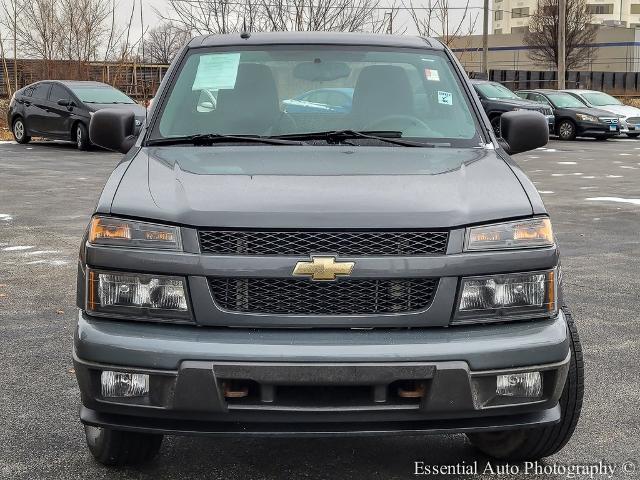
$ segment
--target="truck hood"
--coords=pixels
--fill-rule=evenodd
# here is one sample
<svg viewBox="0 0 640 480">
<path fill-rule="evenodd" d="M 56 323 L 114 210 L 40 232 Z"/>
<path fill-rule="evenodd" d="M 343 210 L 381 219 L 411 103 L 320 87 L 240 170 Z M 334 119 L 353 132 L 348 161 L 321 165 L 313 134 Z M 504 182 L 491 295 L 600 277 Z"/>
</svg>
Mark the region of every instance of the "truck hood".
<svg viewBox="0 0 640 480">
<path fill-rule="evenodd" d="M 531 215 L 532 205 L 522 186 L 509 165 L 490 149 L 322 146 L 217 146 L 211 147 L 167 146 L 142 148 L 125 173 L 113 199 L 110 213 L 183 225 L 219 227 L 294 228 L 443 228 Z"/>
</svg>

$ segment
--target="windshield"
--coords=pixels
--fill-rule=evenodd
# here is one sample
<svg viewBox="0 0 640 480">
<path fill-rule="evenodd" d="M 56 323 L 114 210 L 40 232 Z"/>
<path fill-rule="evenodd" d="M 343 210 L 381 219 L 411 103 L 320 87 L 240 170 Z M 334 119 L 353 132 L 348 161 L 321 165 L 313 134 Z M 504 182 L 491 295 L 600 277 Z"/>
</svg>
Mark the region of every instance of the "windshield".
<svg viewBox="0 0 640 480">
<path fill-rule="evenodd" d="M 135 102 L 121 91 L 109 86 L 70 86 L 72 91 L 82 102 L 89 103 L 100 103 L 104 104 L 113 103 L 117 103 L 134 104 Z"/>
<path fill-rule="evenodd" d="M 451 64 L 444 53 L 428 50 L 361 47 L 336 47 L 316 45 L 290 47 L 276 46 L 237 50 L 195 50 L 183 63 L 166 100 L 159 110 L 160 117 L 148 139 L 155 140 L 209 134 L 271 137 L 343 130 L 362 132 L 379 132 L 439 146 L 474 147 L 481 143 L 474 117 Z M 390 146 L 390 142 L 381 142 L 371 138 L 349 138 L 348 143 L 355 145 Z M 323 138 L 314 138 L 314 142 L 322 142 Z"/>
<path fill-rule="evenodd" d="M 593 92 L 591 93 L 581 93 L 581 96 L 584 97 L 587 102 L 594 106 L 622 105 L 620 101 L 613 97 L 605 93 L 599 92 Z"/>
<path fill-rule="evenodd" d="M 573 96 L 567 93 L 558 92 L 560 93 L 548 93 L 547 96 L 554 106 L 558 108 L 585 108 L 586 106 L 584 103 Z"/>
<path fill-rule="evenodd" d="M 483 95 L 489 99 L 512 99 L 521 100 L 517 95 L 507 88 L 499 84 L 489 83 L 482 83 L 480 84 L 476 84 L 475 86 Z"/>
</svg>

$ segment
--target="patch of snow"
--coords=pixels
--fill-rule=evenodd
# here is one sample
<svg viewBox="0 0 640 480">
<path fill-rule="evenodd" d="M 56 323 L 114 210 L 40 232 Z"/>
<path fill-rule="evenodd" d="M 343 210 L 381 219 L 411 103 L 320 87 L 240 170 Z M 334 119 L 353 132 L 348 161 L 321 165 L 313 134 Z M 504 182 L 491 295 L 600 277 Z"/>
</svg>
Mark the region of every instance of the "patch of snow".
<svg viewBox="0 0 640 480">
<path fill-rule="evenodd" d="M 635 205 L 640 205 L 640 198 L 631 198 L 611 197 L 591 197 L 585 199 L 588 201 L 601 201 L 608 202 L 625 203 L 629 203 Z"/>
<path fill-rule="evenodd" d="M 5 251 L 18 251 L 27 250 L 33 248 L 33 246 L 23 246 L 17 245 L 19 246 L 14 246 L 6 247 L 1 250 Z"/>
</svg>

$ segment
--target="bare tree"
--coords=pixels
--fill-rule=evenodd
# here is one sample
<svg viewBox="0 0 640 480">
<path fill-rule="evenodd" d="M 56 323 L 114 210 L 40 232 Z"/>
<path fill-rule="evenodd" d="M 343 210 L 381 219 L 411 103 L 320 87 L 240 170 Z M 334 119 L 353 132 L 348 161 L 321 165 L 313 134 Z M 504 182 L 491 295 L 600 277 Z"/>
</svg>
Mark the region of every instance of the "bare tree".
<svg viewBox="0 0 640 480">
<path fill-rule="evenodd" d="M 3 76 L 5 81 L 6 87 L 6 95 L 11 96 L 13 92 L 12 91 L 11 82 L 8 71 L 6 59 L 5 54 L 4 43 L 2 37 L 0 30 L 0 59 L 2 62 L 3 72 Z"/>
<path fill-rule="evenodd" d="M 252 10 L 255 6 L 256 0 L 247 0 L 249 8 L 235 0 L 193 0 L 189 1 L 177 0 L 169 0 L 168 14 L 156 9 L 156 14 L 163 20 L 171 21 L 182 29 L 200 35 L 212 33 L 221 34 L 239 31 L 243 25 L 243 21 Z"/>
<path fill-rule="evenodd" d="M 479 14 L 473 14 L 469 6 L 471 0 L 467 0 L 464 8 L 455 11 L 460 13 L 452 17 L 451 13 L 450 0 L 430 0 L 427 8 L 421 5 L 419 6 L 414 5 L 413 0 L 409 0 L 409 3 L 404 5 L 408 12 L 419 35 L 430 37 L 438 37 L 446 46 L 450 45 L 459 38 L 469 36 L 475 31 L 475 27 Z"/>
<path fill-rule="evenodd" d="M 109 29 L 107 22 L 112 13 L 112 5 L 110 0 L 60 0 L 60 7 L 62 11 L 61 20 L 65 27 L 65 40 L 64 45 L 66 52 L 66 59 L 77 62 L 77 78 L 84 77 L 83 68 L 89 62 L 97 59 L 99 50 L 103 45 L 105 36 Z"/>
<path fill-rule="evenodd" d="M 59 46 L 64 45 L 66 26 L 62 20 L 61 0 L 32 0 L 24 3 L 22 18 L 17 25 L 18 46 L 22 47 L 24 56 L 36 58 L 43 60 L 41 75 L 50 77 L 52 73 L 52 67 L 51 60 L 63 58 L 65 52 Z"/>
<path fill-rule="evenodd" d="M 584 0 L 566 0 L 566 70 L 576 69 L 585 65 L 589 62 L 596 50 L 592 45 L 595 41 L 597 26 L 593 24 L 593 18 Z M 558 0 L 539 0 L 536 12 L 531 16 L 529 24 L 529 32 L 525 34 L 524 43 L 531 48 L 528 56 L 534 61 L 556 69 L 558 58 L 557 38 L 558 26 Z"/>
<path fill-rule="evenodd" d="M 14 91 L 18 89 L 18 68 L 17 64 L 18 48 L 18 21 L 22 13 L 24 6 L 24 2 L 20 0 L 2 0 L 0 7 L 0 25 L 6 28 L 10 35 L 12 40 L 13 51 L 14 83 Z M 6 59 L 5 61 L 5 69 L 6 67 Z"/>
<path fill-rule="evenodd" d="M 172 59 L 179 50 L 190 38 L 190 33 L 180 28 L 172 22 L 165 22 L 145 33 L 144 46 L 144 60 L 154 63 L 167 64 L 171 63 Z"/>
<path fill-rule="evenodd" d="M 385 21 L 384 15 L 380 14 L 380 0 L 261 0 L 263 19 L 262 30 L 279 31 L 337 31 L 352 32 L 377 30 Z"/>
<path fill-rule="evenodd" d="M 381 7 L 381 0 L 246 0 L 242 2 L 235 0 L 169 0 L 170 7 L 168 13 L 155 11 L 162 18 L 176 23 L 183 30 L 200 34 L 239 32 L 245 28 L 252 31 L 347 31 L 351 32 L 362 31 L 377 31 L 385 21 Z"/>
</svg>

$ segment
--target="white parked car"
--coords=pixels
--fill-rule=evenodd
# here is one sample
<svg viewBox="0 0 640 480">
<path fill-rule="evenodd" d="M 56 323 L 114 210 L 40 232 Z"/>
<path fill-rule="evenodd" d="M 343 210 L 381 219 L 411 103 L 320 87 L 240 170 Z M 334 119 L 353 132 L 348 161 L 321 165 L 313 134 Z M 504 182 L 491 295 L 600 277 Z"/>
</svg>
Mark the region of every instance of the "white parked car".
<svg viewBox="0 0 640 480">
<path fill-rule="evenodd" d="M 565 91 L 571 94 L 590 107 L 597 108 L 616 114 L 620 117 L 620 132 L 625 134 L 632 139 L 640 136 L 640 109 L 632 106 L 626 105 L 612 96 L 603 92 L 593 90 L 571 89 Z"/>
</svg>

